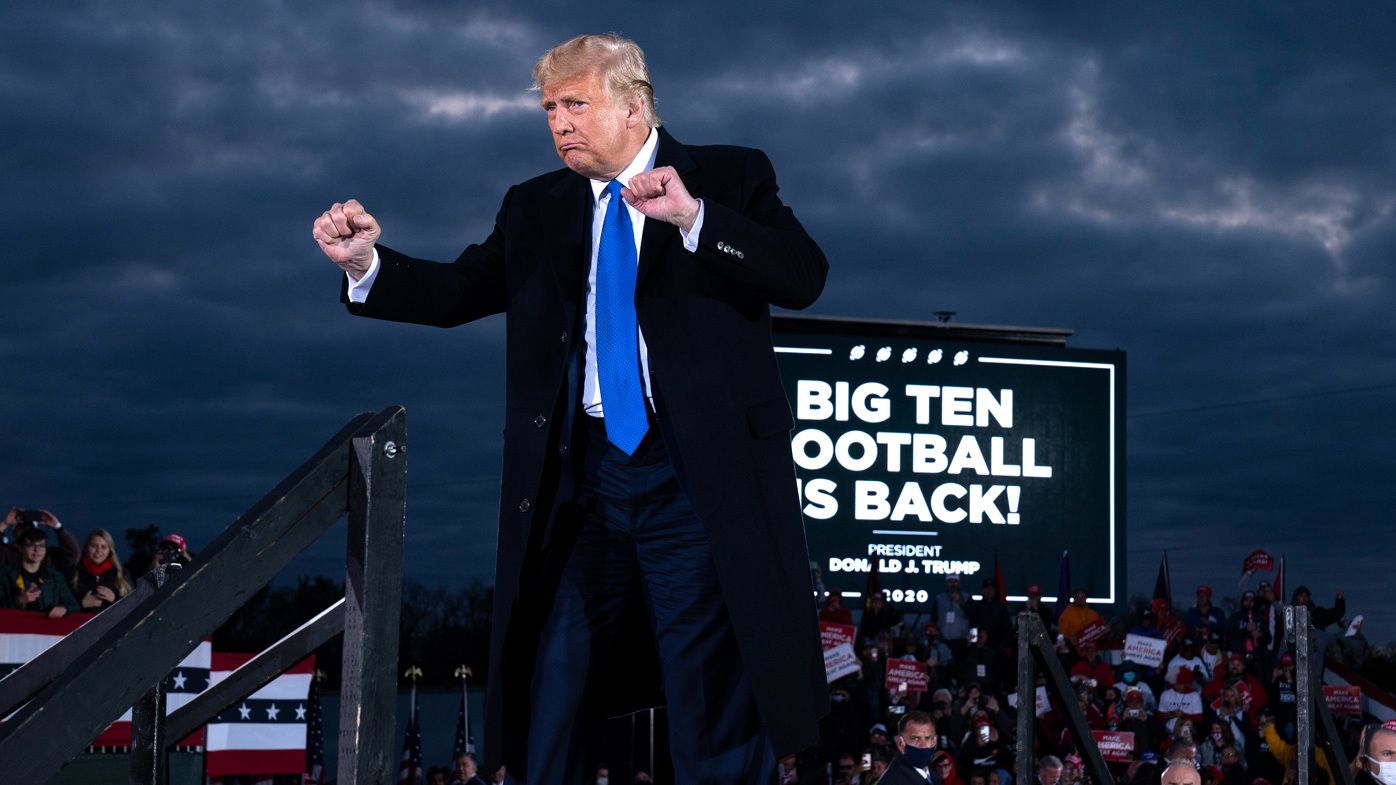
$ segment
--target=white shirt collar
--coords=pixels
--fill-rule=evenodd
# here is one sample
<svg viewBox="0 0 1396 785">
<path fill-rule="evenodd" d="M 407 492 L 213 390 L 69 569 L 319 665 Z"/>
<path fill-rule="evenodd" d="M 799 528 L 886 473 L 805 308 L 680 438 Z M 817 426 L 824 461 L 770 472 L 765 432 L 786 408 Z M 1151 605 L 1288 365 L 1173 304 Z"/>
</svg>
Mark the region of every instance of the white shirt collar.
<svg viewBox="0 0 1396 785">
<path fill-rule="evenodd" d="M 625 186 L 631 178 L 640 173 L 648 171 L 654 168 L 657 151 L 658 132 L 656 128 L 651 128 L 647 139 L 635 157 L 630 163 L 615 179 Z M 596 204 L 600 202 L 601 197 L 610 181 L 603 181 L 591 179 L 590 183 Z"/>
</svg>

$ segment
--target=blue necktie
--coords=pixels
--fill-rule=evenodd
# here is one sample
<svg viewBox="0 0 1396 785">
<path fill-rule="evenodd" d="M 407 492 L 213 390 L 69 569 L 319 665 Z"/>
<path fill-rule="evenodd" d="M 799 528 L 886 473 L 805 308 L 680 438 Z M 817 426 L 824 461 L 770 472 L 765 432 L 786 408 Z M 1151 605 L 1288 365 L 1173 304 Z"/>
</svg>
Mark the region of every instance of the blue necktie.
<svg viewBox="0 0 1396 785">
<path fill-rule="evenodd" d="M 649 428 L 641 379 L 634 298 L 637 269 L 637 259 L 632 222 L 620 194 L 621 184 L 612 180 L 606 187 L 609 198 L 604 218 L 597 258 L 596 311 L 596 344 L 597 370 L 606 430 L 609 441 L 628 455 L 633 454 Z"/>
</svg>

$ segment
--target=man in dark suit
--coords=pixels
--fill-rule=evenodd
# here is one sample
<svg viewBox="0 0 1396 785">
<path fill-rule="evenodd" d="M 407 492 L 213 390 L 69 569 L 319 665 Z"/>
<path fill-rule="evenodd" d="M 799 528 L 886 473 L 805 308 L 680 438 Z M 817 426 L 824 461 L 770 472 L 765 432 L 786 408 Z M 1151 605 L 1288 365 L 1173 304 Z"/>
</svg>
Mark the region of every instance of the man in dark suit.
<svg viewBox="0 0 1396 785">
<path fill-rule="evenodd" d="M 595 767 L 603 718 L 666 702 L 677 782 L 762 782 L 773 771 L 774 756 L 813 745 L 828 704 L 804 536 L 788 439 L 793 422 L 770 344 L 769 305 L 806 308 L 822 291 L 828 265 L 822 253 L 779 199 L 772 166 L 759 150 L 681 145 L 659 127 L 643 55 L 634 43 L 614 36 L 581 36 L 550 50 L 533 70 L 557 151 L 567 167 L 510 188 L 489 237 L 447 265 L 415 259 L 378 244 L 379 224 L 354 200 L 335 205 L 315 222 L 314 235 L 324 252 L 348 274 L 341 298 L 359 315 L 448 327 L 503 311 L 507 320 L 506 423 L 494 619 L 485 737 L 487 769 L 505 762 L 511 776 L 530 785 L 581 782 Z"/>
<path fill-rule="evenodd" d="M 940 777 L 930 765 L 938 742 L 934 720 L 926 713 L 919 711 L 909 711 L 899 720 L 896 744 L 898 751 L 882 776 L 878 781 L 878 785 L 935 785 L 941 785 Z"/>
</svg>

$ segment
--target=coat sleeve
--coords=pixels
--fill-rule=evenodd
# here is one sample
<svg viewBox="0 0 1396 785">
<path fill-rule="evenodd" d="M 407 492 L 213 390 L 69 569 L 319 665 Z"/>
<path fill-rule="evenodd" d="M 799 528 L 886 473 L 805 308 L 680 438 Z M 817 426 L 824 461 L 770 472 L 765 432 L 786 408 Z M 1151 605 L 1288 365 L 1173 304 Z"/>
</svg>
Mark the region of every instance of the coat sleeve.
<svg viewBox="0 0 1396 785">
<path fill-rule="evenodd" d="M 410 257 L 380 244 L 377 248 L 379 255 L 379 271 L 364 303 L 353 303 L 348 300 L 346 281 L 342 284 L 341 299 L 352 313 L 373 318 L 443 327 L 452 327 L 506 310 L 504 223 L 515 189 L 511 188 L 506 195 L 491 233 L 483 243 L 468 246 L 453 263 L 443 263 Z"/>
<path fill-rule="evenodd" d="M 56 533 L 59 549 L 59 553 L 53 565 L 61 572 L 65 572 L 76 566 L 80 555 L 80 549 L 76 538 L 67 527 L 63 526 L 58 529 Z"/>
<path fill-rule="evenodd" d="M 774 170 L 768 158 L 760 150 L 751 150 L 745 160 L 742 176 L 747 197 L 739 210 L 711 200 L 704 200 L 704 218 L 696 256 L 708 270 L 737 284 L 753 295 L 779 307 L 799 310 L 813 304 L 823 290 L 828 270 L 828 260 L 788 207 L 779 200 Z"/>
</svg>

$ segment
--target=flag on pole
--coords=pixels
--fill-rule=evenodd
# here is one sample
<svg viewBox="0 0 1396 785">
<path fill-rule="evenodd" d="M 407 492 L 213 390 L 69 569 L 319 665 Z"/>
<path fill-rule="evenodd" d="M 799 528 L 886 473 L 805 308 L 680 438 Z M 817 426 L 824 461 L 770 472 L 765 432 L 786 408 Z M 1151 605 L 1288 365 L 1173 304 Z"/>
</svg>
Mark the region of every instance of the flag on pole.
<svg viewBox="0 0 1396 785">
<path fill-rule="evenodd" d="M 995 551 L 994 562 L 994 582 L 999 603 L 1007 605 L 1007 598 L 1003 576 L 998 556 Z"/>
<path fill-rule="evenodd" d="M 880 574 L 880 570 L 879 559 L 873 557 L 870 571 L 866 582 L 863 600 L 864 611 L 870 608 L 871 597 L 882 593 L 882 584 Z"/>
<path fill-rule="evenodd" d="M 1069 558 L 1069 551 L 1064 549 L 1061 560 L 1055 612 L 1058 619 L 1071 602 L 1071 592 Z"/>
<path fill-rule="evenodd" d="M 1169 608 L 1172 609 L 1172 594 L 1167 551 L 1163 550 L 1162 557 L 1153 595 L 1153 599 L 1163 599 L 1167 600 Z"/>
<path fill-rule="evenodd" d="M 453 761 L 463 754 L 475 754 L 474 740 L 469 728 L 468 711 L 464 687 L 458 716 L 458 720 L 452 755 Z"/>
<path fill-rule="evenodd" d="M 303 785 L 324 785 L 323 713 L 318 685 L 313 674 L 308 701 L 306 736 L 306 772 L 303 778 Z"/>
<path fill-rule="evenodd" d="M 398 785 L 424 785 L 424 773 L 422 765 L 421 739 L 419 721 L 419 712 L 416 703 L 416 688 L 414 683 L 412 691 L 411 708 L 411 718 L 406 730 L 398 779 Z"/>
</svg>

